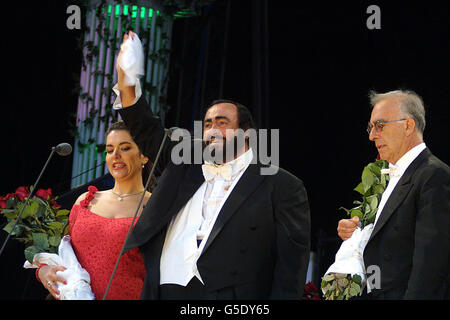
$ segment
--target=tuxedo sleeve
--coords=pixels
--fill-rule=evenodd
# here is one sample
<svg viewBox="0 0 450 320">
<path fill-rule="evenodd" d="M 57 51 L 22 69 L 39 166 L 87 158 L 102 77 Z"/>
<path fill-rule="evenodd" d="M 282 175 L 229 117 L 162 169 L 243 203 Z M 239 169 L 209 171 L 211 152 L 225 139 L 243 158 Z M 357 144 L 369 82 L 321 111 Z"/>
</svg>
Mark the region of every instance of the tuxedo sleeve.
<svg viewBox="0 0 450 320">
<path fill-rule="evenodd" d="M 142 153 L 150 159 L 150 161 L 154 162 L 164 136 L 165 131 L 161 123 L 161 119 L 153 114 L 150 107 L 142 94 L 141 96 L 134 105 L 126 108 L 118 109 L 121 116 L 130 131 L 133 139 L 139 147 Z M 170 160 L 171 149 L 173 142 L 168 138 L 167 138 L 159 160 L 155 169 L 155 174 L 159 176 Z"/>
<path fill-rule="evenodd" d="M 417 204 L 418 208 L 416 217 L 415 236 L 415 241 L 412 270 L 410 276 L 407 290 L 405 295 L 405 299 L 443 299 L 445 292 L 445 284 L 449 277 L 450 237 L 450 173 L 448 168 L 440 167 L 425 179 L 419 192 L 419 196 Z"/>
<path fill-rule="evenodd" d="M 310 244 L 310 211 L 306 191 L 301 180 L 285 172 L 278 180 L 274 193 L 274 215 L 276 227 L 276 258 L 270 299 L 298 300 L 302 298 L 305 283 L 307 270 L 309 262 Z"/>
</svg>

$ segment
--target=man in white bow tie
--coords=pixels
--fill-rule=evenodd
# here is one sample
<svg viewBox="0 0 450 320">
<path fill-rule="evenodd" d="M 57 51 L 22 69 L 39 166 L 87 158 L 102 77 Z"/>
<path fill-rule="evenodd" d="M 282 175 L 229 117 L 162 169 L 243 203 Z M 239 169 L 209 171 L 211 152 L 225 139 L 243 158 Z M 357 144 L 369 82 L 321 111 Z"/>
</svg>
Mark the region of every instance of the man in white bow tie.
<svg viewBox="0 0 450 320">
<path fill-rule="evenodd" d="M 310 240 L 310 215 L 306 191 L 301 180 L 280 168 L 272 175 L 262 175 L 261 170 L 264 165 L 252 160 L 257 156 L 244 138 L 244 144 L 236 144 L 240 134 L 254 127 L 251 114 L 245 106 L 229 100 L 216 100 L 209 106 L 203 119 L 203 143 L 217 161 L 206 161 L 203 165 L 195 162 L 176 164 L 171 160 L 171 151 L 177 142 L 169 141 L 164 145 L 156 169 L 159 180 L 126 245 L 127 250 L 138 247 L 143 255 L 147 271 L 141 299 L 301 299 L 309 260 Z M 160 119 L 154 116 L 140 91 L 139 80 L 134 87 L 125 84 L 123 70 L 118 66 L 118 98 L 115 104 L 137 144 L 150 159 L 154 160 L 165 134 Z"/>
<path fill-rule="evenodd" d="M 382 196 L 376 216 L 374 228 L 364 251 L 364 266 L 376 265 L 380 267 L 381 288 L 369 288 L 368 299 L 438 299 L 449 298 L 450 268 L 450 171 L 448 166 L 433 155 L 422 140 L 425 126 L 425 112 L 422 100 L 415 92 L 398 90 L 382 94 L 372 92 L 370 97 L 373 108 L 367 130 L 370 140 L 374 142 L 381 159 L 389 162 L 390 181 Z M 348 239 L 358 224 L 358 217 L 351 219 L 342 219 L 338 225 L 338 234 L 344 240 Z"/>
</svg>

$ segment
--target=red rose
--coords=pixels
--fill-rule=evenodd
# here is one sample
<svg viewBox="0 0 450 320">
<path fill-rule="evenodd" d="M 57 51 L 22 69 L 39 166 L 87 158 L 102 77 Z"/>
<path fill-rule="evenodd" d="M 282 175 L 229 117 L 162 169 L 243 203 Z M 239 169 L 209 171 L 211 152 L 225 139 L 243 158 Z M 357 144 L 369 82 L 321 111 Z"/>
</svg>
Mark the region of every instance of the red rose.
<svg viewBox="0 0 450 320">
<path fill-rule="evenodd" d="M 4 209 L 6 208 L 6 200 L 2 199 L 0 199 L 0 209 Z M 1 213 L 1 210 L 0 211 Z"/>
<path fill-rule="evenodd" d="M 2 199 L 7 200 L 8 200 L 17 196 L 16 195 L 15 193 L 10 193 L 8 194 Z"/>
<path fill-rule="evenodd" d="M 40 189 L 36 192 L 36 196 L 42 199 L 43 200 L 50 200 L 48 199 L 52 198 L 52 192 L 51 188 L 50 188 L 46 190 L 44 189 Z"/>
<path fill-rule="evenodd" d="M 308 282 L 305 286 L 304 291 L 306 292 L 304 293 L 311 294 L 309 293 L 317 292 L 318 290 L 314 283 L 312 282 Z"/>
<path fill-rule="evenodd" d="M 53 200 L 50 204 L 52 209 L 57 209 L 57 210 L 61 208 L 61 205 L 60 205 Z"/>
<path fill-rule="evenodd" d="M 94 186 L 89 186 L 88 189 L 89 191 L 85 197 L 85 199 L 80 202 L 80 205 L 83 207 L 87 207 L 89 205 L 90 201 L 94 199 L 94 194 L 99 190 Z"/>
<path fill-rule="evenodd" d="M 30 193 L 29 188 L 24 186 L 21 186 L 16 189 L 15 193 L 19 199 L 20 201 L 24 201 L 24 200 Z"/>
</svg>

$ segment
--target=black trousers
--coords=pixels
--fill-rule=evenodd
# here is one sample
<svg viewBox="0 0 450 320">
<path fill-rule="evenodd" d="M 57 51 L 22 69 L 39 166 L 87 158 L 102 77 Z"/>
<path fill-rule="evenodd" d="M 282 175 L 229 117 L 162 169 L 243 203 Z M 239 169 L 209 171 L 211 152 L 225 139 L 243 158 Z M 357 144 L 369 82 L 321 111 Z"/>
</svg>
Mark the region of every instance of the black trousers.
<svg viewBox="0 0 450 320">
<path fill-rule="evenodd" d="M 180 285 L 174 284 L 164 284 L 160 285 L 160 299 L 163 300 L 232 300 L 236 299 L 234 292 L 232 287 L 225 288 L 215 291 L 208 291 L 207 289 L 201 282 L 197 277 L 193 277 L 186 287 Z"/>
</svg>

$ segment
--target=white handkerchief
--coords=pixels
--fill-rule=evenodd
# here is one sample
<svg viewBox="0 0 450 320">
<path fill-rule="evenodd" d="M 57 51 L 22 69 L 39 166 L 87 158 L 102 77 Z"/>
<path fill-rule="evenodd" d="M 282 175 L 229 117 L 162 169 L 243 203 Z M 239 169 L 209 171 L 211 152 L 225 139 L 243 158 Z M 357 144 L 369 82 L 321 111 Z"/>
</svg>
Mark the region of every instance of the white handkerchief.
<svg viewBox="0 0 450 320">
<path fill-rule="evenodd" d="M 121 68 L 125 74 L 125 84 L 128 86 L 132 86 L 136 85 L 136 80 L 144 75 L 144 57 L 143 48 L 140 40 L 137 34 L 134 32 L 134 40 L 130 35 L 128 38 L 121 46 L 122 54 L 119 56 L 118 63 Z"/>
<path fill-rule="evenodd" d="M 64 300 L 94 300 L 95 298 L 90 286 L 90 277 L 87 271 L 79 264 L 70 242 L 70 236 L 66 235 L 62 239 L 58 249 L 59 254 L 45 253 L 39 253 L 34 256 L 32 265 L 27 260 L 24 264 L 24 268 L 37 268 L 36 262 L 40 264 L 45 263 L 51 266 L 64 266 L 66 270 L 57 272 L 57 275 L 65 279 L 67 283 L 67 285 L 57 282 L 56 283 L 57 288 L 60 293 L 59 299 Z"/>
</svg>

